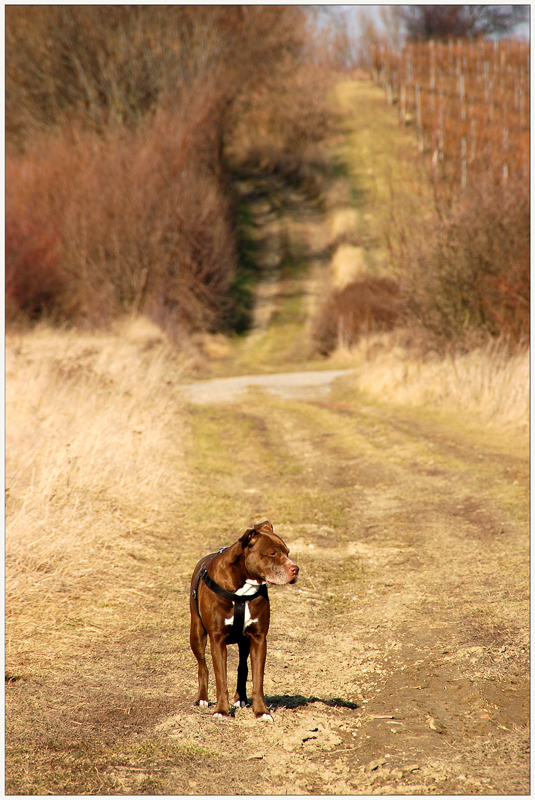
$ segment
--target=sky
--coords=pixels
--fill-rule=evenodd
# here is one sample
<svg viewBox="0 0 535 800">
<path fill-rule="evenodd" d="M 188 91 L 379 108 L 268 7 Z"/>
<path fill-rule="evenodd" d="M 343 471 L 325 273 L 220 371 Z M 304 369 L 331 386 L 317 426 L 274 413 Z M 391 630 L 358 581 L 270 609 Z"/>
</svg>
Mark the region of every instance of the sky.
<svg viewBox="0 0 535 800">
<path fill-rule="evenodd" d="M 361 33 L 361 21 L 363 13 L 374 21 L 377 27 L 378 32 L 382 32 L 385 30 L 381 16 L 381 8 L 389 8 L 389 4 L 326 4 L 324 7 L 334 13 L 338 13 L 347 19 L 350 30 L 355 32 L 357 36 Z M 530 39 L 530 21 L 518 27 L 516 34 L 518 37 Z M 526 5 L 529 9 L 531 4 L 525 3 L 519 3 L 519 5 Z"/>
</svg>

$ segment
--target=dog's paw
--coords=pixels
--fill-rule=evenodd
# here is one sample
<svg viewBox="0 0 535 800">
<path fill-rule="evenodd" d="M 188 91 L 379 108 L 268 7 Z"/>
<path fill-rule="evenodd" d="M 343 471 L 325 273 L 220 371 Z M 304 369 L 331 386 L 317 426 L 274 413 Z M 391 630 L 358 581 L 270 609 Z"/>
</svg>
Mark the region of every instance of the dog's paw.
<svg viewBox="0 0 535 800">
<path fill-rule="evenodd" d="M 198 704 L 201 708 L 208 708 L 209 704 L 209 701 L 207 700 L 200 700 Z"/>
<path fill-rule="evenodd" d="M 260 715 L 255 718 L 259 721 L 269 721 L 273 722 L 274 721 L 272 715 L 268 713 L 264 713 Z"/>
<path fill-rule="evenodd" d="M 213 718 L 216 719 L 226 720 L 228 719 L 228 715 L 220 713 L 221 712 L 216 712 L 213 714 Z"/>
<path fill-rule="evenodd" d="M 245 701 L 241 701 L 237 700 L 239 701 L 235 701 L 233 705 L 236 708 L 242 708 L 246 706 L 246 702 Z"/>
</svg>

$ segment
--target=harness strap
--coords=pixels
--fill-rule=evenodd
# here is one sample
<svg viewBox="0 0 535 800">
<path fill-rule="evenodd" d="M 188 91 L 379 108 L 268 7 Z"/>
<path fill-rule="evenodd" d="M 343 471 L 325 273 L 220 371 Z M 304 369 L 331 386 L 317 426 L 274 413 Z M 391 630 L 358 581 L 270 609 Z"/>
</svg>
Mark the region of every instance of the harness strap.
<svg viewBox="0 0 535 800">
<path fill-rule="evenodd" d="M 199 573 L 197 584 L 194 590 L 193 594 L 196 604 L 197 613 L 202 623 L 202 619 L 200 616 L 198 600 L 198 587 L 202 578 L 210 590 L 219 596 L 233 603 L 234 607 L 234 617 L 231 631 L 227 639 L 227 643 L 236 643 L 244 636 L 245 614 L 245 609 L 246 603 L 250 602 L 260 596 L 268 598 L 267 584 L 262 584 L 254 594 L 244 595 L 239 595 L 228 591 L 218 585 L 208 574 L 206 564 L 204 564 Z"/>
<path fill-rule="evenodd" d="M 198 575 L 196 584 L 192 592 L 192 597 L 194 598 L 197 615 L 201 621 L 203 625 L 205 632 L 207 632 L 201 617 L 199 607 L 198 590 L 202 576 L 202 573 L 206 571 L 206 566 L 204 565 Z M 228 547 L 223 546 L 215 553 L 210 556 L 211 557 L 219 554 L 223 552 Z"/>
<path fill-rule="evenodd" d="M 225 599 L 235 603 L 242 603 L 249 602 L 255 599 L 259 596 L 263 596 L 267 598 L 267 588 L 266 584 L 261 584 L 255 594 L 243 595 L 232 593 L 219 586 L 208 574 L 206 564 L 204 564 L 200 572 L 200 577 L 212 591 Z"/>
</svg>

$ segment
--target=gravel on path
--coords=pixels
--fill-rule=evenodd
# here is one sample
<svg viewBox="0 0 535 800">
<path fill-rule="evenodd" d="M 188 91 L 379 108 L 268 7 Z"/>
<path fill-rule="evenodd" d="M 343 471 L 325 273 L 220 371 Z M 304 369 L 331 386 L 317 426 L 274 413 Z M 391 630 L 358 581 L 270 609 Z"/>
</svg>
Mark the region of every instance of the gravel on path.
<svg viewBox="0 0 535 800">
<path fill-rule="evenodd" d="M 346 374 L 351 370 L 330 370 L 328 371 L 318 371 L 240 376 L 220 379 L 212 379 L 184 385 L 182 388 L 188 401 L 198 404 L 225 403 L 231 403 L 237 399 L 241 393 L 245 392 L 251 387 L 259 387 L 287 399 L 311 399 L 327 393 L 333 380 L 338 377 Z"/>
</svg>

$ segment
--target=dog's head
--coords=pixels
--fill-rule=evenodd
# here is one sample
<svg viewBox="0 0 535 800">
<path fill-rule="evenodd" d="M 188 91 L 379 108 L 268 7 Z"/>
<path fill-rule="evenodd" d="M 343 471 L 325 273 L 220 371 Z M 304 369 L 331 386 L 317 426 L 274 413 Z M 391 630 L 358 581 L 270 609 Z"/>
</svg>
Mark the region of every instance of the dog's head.
<svg viewBox="0 0 535 800">
<path fill-rule="evenodd" d="M 264 580 L 270 583 L 280 585 L 297 583 L 299 568 L 289 557 L 289 549 L 281 538 L 274 533 L 271 523 L 265 521 L 247 530 L 239 540 L 245 555 L 245 567 L 250 578 Z"/>
</svg>

